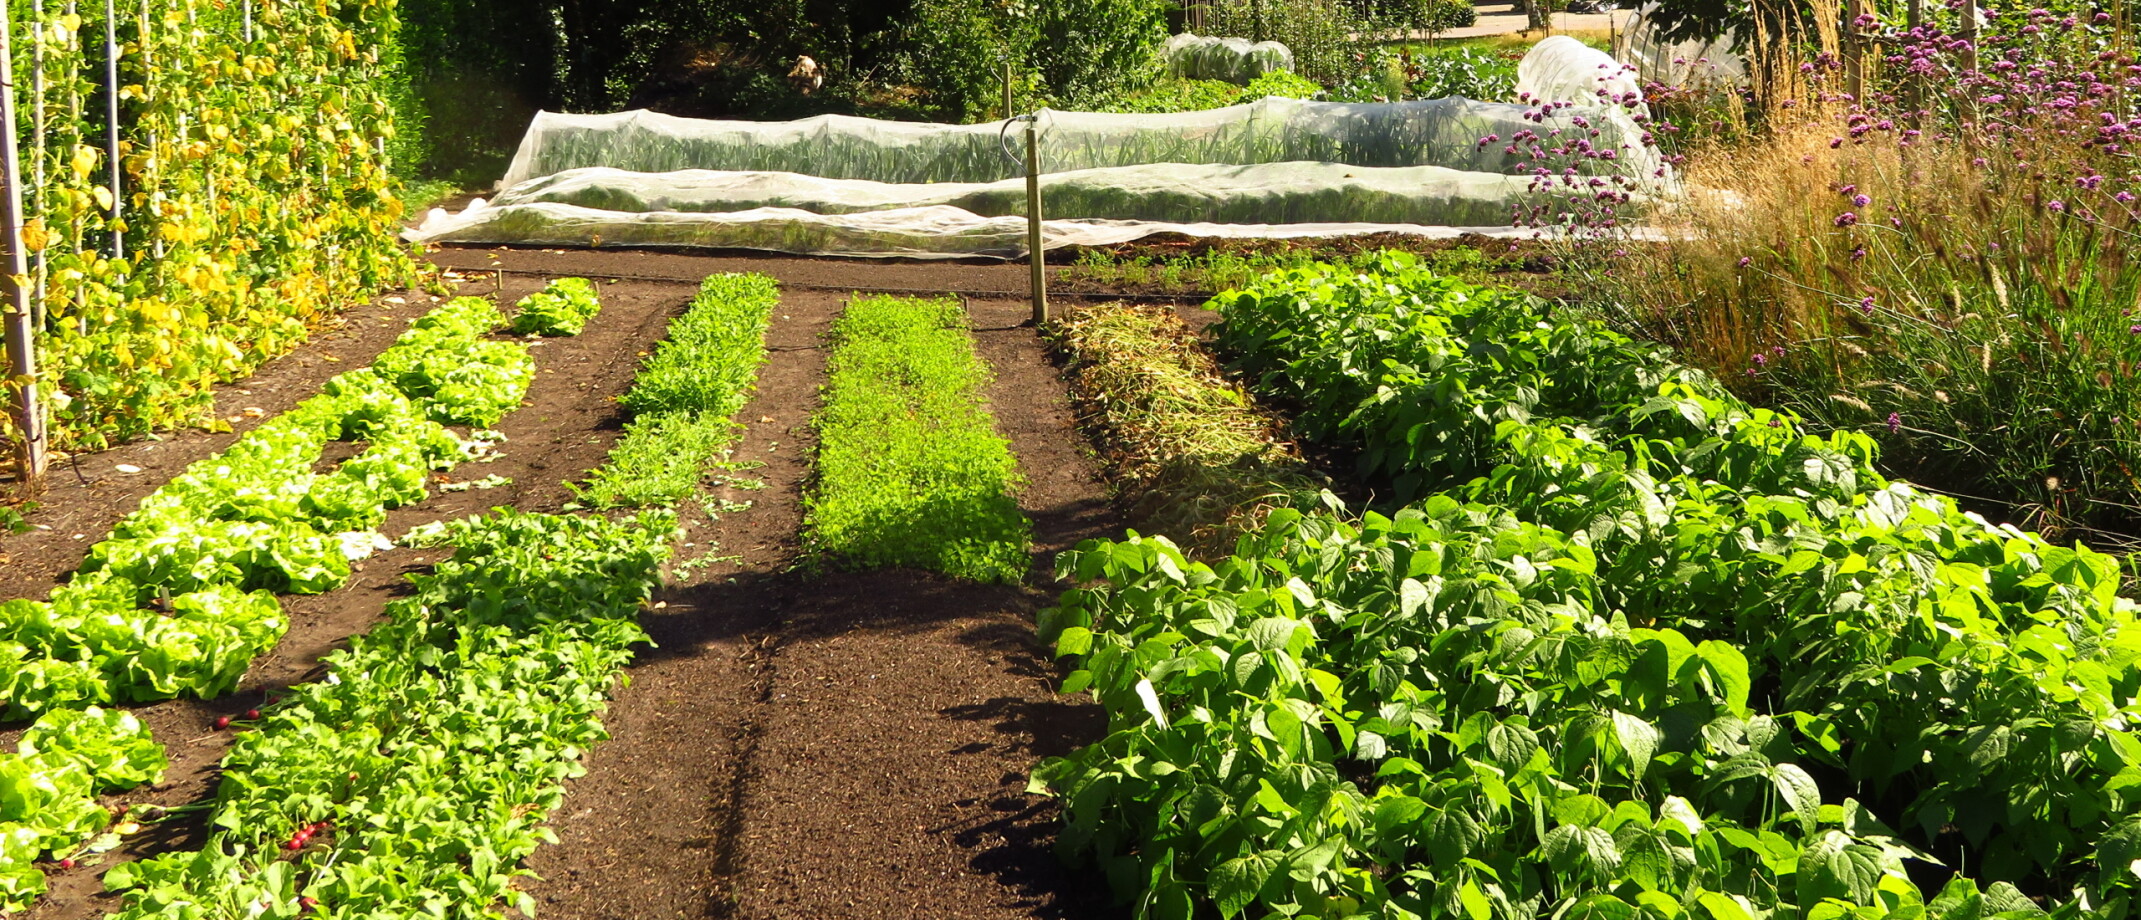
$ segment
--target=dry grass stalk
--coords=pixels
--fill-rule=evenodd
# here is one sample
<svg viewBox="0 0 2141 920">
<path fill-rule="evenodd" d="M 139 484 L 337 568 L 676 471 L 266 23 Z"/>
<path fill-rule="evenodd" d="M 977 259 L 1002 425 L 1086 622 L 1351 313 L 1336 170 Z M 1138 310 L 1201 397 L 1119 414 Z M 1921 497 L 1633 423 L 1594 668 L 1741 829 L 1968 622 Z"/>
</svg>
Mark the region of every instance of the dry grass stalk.
<svg viewBox="0 0 2141 920">
<path fill-rule="evenodd" d="M 1119 499 L 1139 528 L 1171 537 L 1195 556 L 1225 555 L 1241 533 L 1256 526 L 1267 512 L 1323 488 L 1275 417 L 1257 407 L 1248 394 L 1224 378 L 1212 356 L 1171 309 L 1152 305 L 1109 303 L 1080 310 L 1056 325 L 1051 336 L 1069 359 L 1074 403 L 1117 477 Z"/>
</svg>

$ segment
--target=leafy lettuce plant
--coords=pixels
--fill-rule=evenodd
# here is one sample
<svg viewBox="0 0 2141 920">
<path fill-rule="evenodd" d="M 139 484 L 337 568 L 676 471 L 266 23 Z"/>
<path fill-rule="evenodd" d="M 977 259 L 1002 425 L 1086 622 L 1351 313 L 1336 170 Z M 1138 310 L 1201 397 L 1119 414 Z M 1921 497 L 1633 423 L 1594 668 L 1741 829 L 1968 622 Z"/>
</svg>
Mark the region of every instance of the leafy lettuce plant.
<svg viewBox="0 0 2141 920">
<path fill-rule="evenodd" d="M 428 474 L 468 459 L 469 445 L 444 426 L 444 420 L 489 424 L 520 401 L 533 369 L 524 344 L 490 340 L 486 335 L 504 321 L 494 306 L 479 298 L 459 298 L 420 318 L 371 367 L 334 377 L 313 397 L 250 432 L 222 453 L 197 462 L 151 495 L 90 552 L 80 572 L 45 601 L 22 599 L 0 604 L 0 661 L 14 664 L 0 678 L 0 713 L 13 718 L 79 704 L 157 700 L 179 695 L 210 697 L 234 690 L 250 661 L 276 644 L 287 627 L 275 593 L 320 593 L 345 583 L 351 571 L 346 535 L 378 527 L 388 509 L 424 499 Z M 331 440 L 364 441 L 366 449 L 329 472 L 314 472 L 323 448 Z"/>
<path fill-rule="evenodd" d="M 86 849 L 108 848 L 117 838 L 96 839 L 113 823 L 113 817 L 97 800 L 97 795 L 160 781 L 167 766 L 164 750 L 131 713 L 91 708 L 50 712 L 24 732 L 15 756 L 0 756 L 0 912 L 25 909 L 44 891 L 45 877 L 35 863 L 48 857 L 65 859 Z"/>
<path fill-rule="evenodd" d="M 585 328 L 586 324 L 601 308 L 594 284 L 585 278 L 571 277 L 553 280 L 542 290 L 523 298 L 518 304 L 519 312 L 513 319 L 512 331 L 523 335 L 568 336 L 579 335 Z"/>
<path fill-rule="evenodd" d="M 206 846 L 114 868 L 106 886 L 127 893 L 122 918 L 164 917 L 177 910 L 293 918 L 312 910 L 353 917 L 405 916 L 416 910 L 456 916 L 490 916 L 508 899 L 532 913 L 529 896 L 512 890 L 523 858 L 550 836 L 541 823 L 562 799 L 564 780 L 580 774 L 579 754 L 605 736 L 600 721 L 608 690 L 644 635 L 635 618 L 657 581 L 677 524 L 672 514 L 652 511 L 626 520 L 503 512 L 450 525 L 454 555 L 428 575 L 414 576 L 415 594 L 391 603 L 386 622 L 329 657 L 330 680 L 297 687 L 227 754 Z"/>
</svg>

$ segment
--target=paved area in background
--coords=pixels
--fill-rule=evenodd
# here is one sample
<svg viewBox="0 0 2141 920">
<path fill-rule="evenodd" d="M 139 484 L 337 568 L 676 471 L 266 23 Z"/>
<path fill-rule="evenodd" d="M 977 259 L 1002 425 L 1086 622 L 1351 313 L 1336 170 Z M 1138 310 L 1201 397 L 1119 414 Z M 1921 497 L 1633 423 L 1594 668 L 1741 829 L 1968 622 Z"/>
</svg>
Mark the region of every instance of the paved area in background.
<svg viewBox="0 0 2141 920">
<path fill-rule="evenodd" d="M 1511 1 L 1476 3 L 1477 20 L 1474 25 L 1437 33 L 1439 38 L 1473 38 L 1523 32 L 1529 24 L 1521 4 Z M 1617 30 L 1624 27 L 1634 11 L 1629 8 L 1606 13 L 1556 13 L 1553 17 L 1553 31 L 1557 34 L 1570 31 L 1584 32 Z M 1419 37 L 1428 37 L 1422 32 Z"/>
</svg>

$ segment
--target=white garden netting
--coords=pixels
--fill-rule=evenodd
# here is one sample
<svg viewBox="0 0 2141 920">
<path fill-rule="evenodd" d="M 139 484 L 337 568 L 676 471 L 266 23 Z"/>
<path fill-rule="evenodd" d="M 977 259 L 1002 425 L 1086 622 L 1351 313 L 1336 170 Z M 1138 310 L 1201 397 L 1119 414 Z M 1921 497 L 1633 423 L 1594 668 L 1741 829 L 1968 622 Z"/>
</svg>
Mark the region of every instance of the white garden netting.
<svg viewBox="0 0 2141 920">
<path fill-rule="evenodd" d="M 1047 246 L 1106 244 L 1158 233 L 1251 237 L 1327 236 L 1388 231 L 1443 236 L 1489 229 L 1520 236 L 1512 216 L 1534 202 L 1536 174 L 1649 177 L 1663 169 L 1627 109 L 1598 105 L 1600 88 L 1616 94 L 1628 76 L 1587 46 L 1564 40 L 1539 44 L 1520 67 L 1536 102 L 1571 102 L 1544 115 L 1537 106 L 1449 99 L 1377 104 L 1323 103 L 1277 98 L 1209 111 L 1163 114 L 1038 113 Z M 418 242 L 490 244 L 744 248 L 815 254 L 941 257 L 1024 253 L 1023 164 L 1010 153 L 1023 142 L 1024 124 L 939 125 L 829 116 L 777 123 L 688 119 L 639 111 L 601 115 L 539 114 L 521 144 L 496 200 L 453 214 L 437 212 L 406 236 Z M 1535 160 L 1528 149 L 1575 144 L 1587 151 Z"/>
<path fill-rule="evenodd" d="M 1516 89 L 1521 100 L 1617 103 L 1624 98 L 1638 100 L 1642 98 L 1641 85 L 1636 77 L 1634 68 L 1616 61 L 1613 57 L 1566 35 L 1545 38 L 1518 63 Z"/>
<path fill-rule="evenodd" d="M 1732 50 L 1737 37 L 1729 31 L 1714 41 L 1667 41 L 1648 16 L 1658 5 L 1650 2 L 1639 9 L 1615 40 L 1615 57 L 1634 69 L 1641 82 L 1694 89 L 1720 89 L 1745 84 L 1747 72 L 1744 59 Z"/>
<path fill-rule="evenodd" d="M 1199 36 L 1191 33 L 1173 35 L 1164 46 L 1163 57 L 1172 75 L 1188 79 L 1215 80 L 1244 85 L 1269 72 L 1293 70 L 1293 56 L 1287 45 L 1274 41 L 1253 42 L 1243 38 Z"/>
<path fill-rule="evenodd" d="M 1196 223 L 1411 223 L 1473 226 L 1508 222 L 1513 209 L 1526 198 L 1531 178 L 1431 167 L 1373 168 L 1324 163 L 1292 162 L 1243 166 L 1159 164 L 1053 173 L 1041 179 L 1046 216 Z M 491 202 L 498 207 L 550 202 L 620 212 L 733 212 L 765 207 L 789 208 L 830 215 L 933 206 L 953 206 L 981 217 L 1021 216 L 1027 211 L 1023 178 L 987 183 L 892 184 L 785 173 L 690 170 L 650 174 L 603 168 L 571 170 L 517 185 Z"/>
<path fill-rule="evenodd" d="M 1435 166 L 1481 172 L 1528 173 L 1533 162 L 1481 138 L 1508 138 L 1527 128 L 1574 127 L 1570 111 L 1535 124 L 1530 106 L 1455 98 L 1393 103 L 1325 103 L 1270 97 L 1248 104 L 1187 113 L 1117 114 L 1040 111 L 1043 173 L 1162 163 L 1245 165 L 1297 161 L 1380 167 Z M 598 166 L 652 173 L 681 170 L 770 171 L 892 183 L 989 182 L 1022 176 L 1020 161 L 1006 154 L 1007 145 L 1021 143 L 1023 126 L 998 122 L 966 125 L 896 122 L 832 115 L 778 123 L 690 119 L 643 111 L 593 115 L 538 113 L 516 154 L 501 187 L 573 169 Z M 1634 142 L 1641 133 L 1623 120 L 1601 119 L 1600 145 L 1625 148 L 1632 156 L 1615 162 L 1586 164 L 1610 171 L 1643 170 Z"/>
<path fill-rule="evenodd" d="M 435 211 L 421 238 L 431 242 L 579 247 L 592 246 L 759 250 L 811 255 L 937 259 L 980 257 L 1016 258 L 1026 254 L 1027 221 L 1022 217 L 981 217 L 957 208 L 942 206 L 827 215 L 786 208 L 764 208 L 738 212 L 617 212 L 550 202 L 496 207 L 476 205 L 456 216 Z M 1208 238 L 1311 238 L 1394 232 L 1433 238 L 1452 238 L 1466 234 L 1529 238 L 1535 231 L 1507 226 L 1460 227 L 1419 225 L 1311 223 L 1291 224 L 1178 223 L 1132 221 L 1051 219 L 1043 221 L 1044 250 L 1073 245 L 1105 246 L 1167 233 Z"/>
</svg>

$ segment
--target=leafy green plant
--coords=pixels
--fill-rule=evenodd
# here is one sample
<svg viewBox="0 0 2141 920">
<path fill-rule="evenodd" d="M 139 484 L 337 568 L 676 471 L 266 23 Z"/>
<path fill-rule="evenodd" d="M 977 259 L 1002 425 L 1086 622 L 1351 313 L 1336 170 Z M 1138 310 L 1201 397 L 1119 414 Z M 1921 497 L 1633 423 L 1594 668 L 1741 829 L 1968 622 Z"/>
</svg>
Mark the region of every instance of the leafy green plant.
<svg viewBox="0 0 2141 920">
<path fill-rule="evenodd" d="M 1431 46 L 1419 49 L 1406 49 L 1400 52 L 1400 61 L 1405 73 L 1408 92 L 1413 98 L 1426 99 L 1457 97 L 1486 101 L 1511 102 L 1516 98 L 1517 62 L 1500 52 L 1464 47 L 1446 49 Z"/>
<path fill-rule="evenodd" d="M 816 484 L 806 497 L 806 546 L 819 561 L 863 567 L 906 565 L 979 581 L 1017 582 L 1027 573 L 1030 527 L 1011 494 L 1021 483 L 1007 443 L 995 433 L 984 399 L 990 375 L 974 352 L 962 304 L 952 299 L 857 297 L 833 326 L 823 406 L 815 421 L 819 441 Z"/>
<path fill-rule="evenodd" d="M 296 917 L 312 911 L 347 917 L 392 917 L 421 909 L 455 916 L 493 916 L 504 901 L 532 914 L 532 898 L 511 888 L 523 858 L 550 836 L 541 823 L 562 798 L 564 780 L 580 774 L 579 754 L 605 736 L 600 721 L 608 690 L 644 635 L 635 616 L 655 585 L 676 529 L 673 514 L 649 511 L 627 521 L 503 512 L 450 525 L 454 555 L 428 575 L 414 576 L 415 594 L 391 603 L 387 622 L 329 657 L 330 680 L 299 686 L 240 737 L 224 760 L 210 838 L 202 848 L 117 867 L 104 878 L 109 889 L 125 892 L 124 918 L 162 917 L 180 909 L 206 916 Z"/>
<path fill-rule="evenodd" d="M 2081 893 L 2092 903 L 2124 904 L 2130 880 L 2077 867 L 2090 853 L 2121 852 L 2136 811 L 2118 790 L 2140 744 L 2129 735 L 2130 685 L 2141 685 L 2127 645 L 2137 633 L 2134 603 L 2120 598 L 2118 564 L 2084 548 L 2066 549 L 1960 511 L 1953 501 L 1884 479 L 1874 468 L 1874 441 L 1855 432 L 1808 437 L 1793 418 L 1745 406 L 1707 376 L 1591 322 L 1552 316 L 1542 302 L 1431 277 L 1401 258 L 1373 272 L 1300 269 L 1220 299 L 1226 341 L 1265 388 L 1300 406 L 1299 431 L 1359 453 L 1363 475 L 1401 494 L 1453 491 L 1529 525 L 1586 537 L 1602 612 L 1742 647 L 1776 717 L 1797 725 L 1800 755 L 1863 791 L 1866 808 L 1908 832 L 1904 839 L 2043 898 Z"/>
<path fill-rule="evenodd" d="M 603 467 L 593 473 L 585 485 L 571 486 L 577 494 L 599 508 L 672 506 L 695 493 L 717 458 L 726 450 L 740 427 L 730 418 L 748 399 L 764 354 L 764 336 L 779 295 L 776 283 L 760 275 L 718 274 L 707 277 L 686 312 L 671 324 L 669 333 L 621 401 L 636 412 Z"/>
<path fill-rule="evenodd" d="M 117 842 L 117 836 L 103 836 L 115 819 L 97 800 L 97 795 L 160 781 L 168 764 L 163 749 L 133 714 L 91 707 L 48 713 L 23 733 L 16 756 L 0 756 L 0 913 L 26 909 L 44 892 L 45 877 L 35 863 L 45 858 L 69 859 L 84 852 L 108 849 Z"/>
<path fill-rule="evenodd" d="M 382 524 L 386 510 L 426 498 L 428 474 L 469 459 L 471 445 L 445 428 L 440 419 L 489 424 L 521 400 L 533 369 L 524 344 L 485 338 L 502 320 L 493 304 L 479 298 L 460 298 L 420 318 L 368 368 L 340 375 L 290 411 L 260 425 L 223 452 L 197 462 L 147 498 L 90 551 L 79 573 L 44 601 L 20 599 L 0 604 L 0 710 L 12 717 L 82 704 L 156 700 L 182 695 L 212 697 L 233 689 L 254 657 L 273 647 L 288 627 L 275 592 L 318 593 L 344 584 L 365 533 Z M 365 449 L 326 474 L 313 471 L 327 441 L 364 441 Z"/>
<path fill-rule="evenodd" d="M 718 274 L 706 278 L 690 309 L 670 326 L 668 335 L 642 367 L 632 388 L 618 401 L 636 415 L 671 412 L 718 416 L 732 415 L 748 398 L 763 356 L 763 337 L 779 294 L 775 280 L 758 274 Z"/>
<path fill-rule="evenodd" d="M 542 290 L 523 298 L 518 304 L 520 312 L 514 317 L 512 329 L 515 333 L 554 336 L 577 335 L 584 330 L 586 324 L 601 308 L 594 284 L 586 279 L 574 277 L 554 279 Z"/>
</svg>

